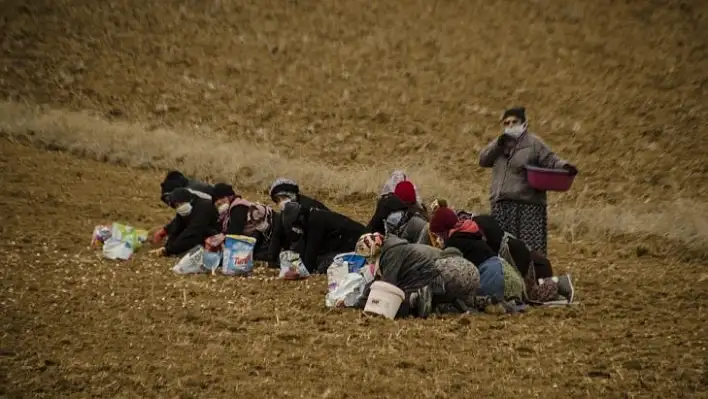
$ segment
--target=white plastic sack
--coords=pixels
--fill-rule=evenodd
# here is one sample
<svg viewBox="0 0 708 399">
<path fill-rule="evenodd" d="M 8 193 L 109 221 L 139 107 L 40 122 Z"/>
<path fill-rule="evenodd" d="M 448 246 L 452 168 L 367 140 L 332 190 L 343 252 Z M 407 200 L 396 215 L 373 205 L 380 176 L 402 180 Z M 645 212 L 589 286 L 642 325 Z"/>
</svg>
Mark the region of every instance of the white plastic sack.
<svg viewBox="0 0 708 399">
<path fill-rule="evenodd" d="M 327 271 L 328 292 L 332 292 L 337 288 L 339 284 L 349 273 L 348 268 L 348 262 L 344 261 L 339 261 L 339 262 L 335 260 L 329 267 Z"/>
<path fill-rule="evenodd" d="M 191 250 L 184 255 L 176 265 L 172 269 L 175 273 L 182 274 L 192 274 L 203 273 L 207 270 L 203 267 L 204 251 L 203 246 L 196 246 Z"/>
<path fill-rule="evenodd" d="M 340 281 L 335 290 L 328 292 L 325 298 L 325 305 L 328 307 L 334 307 L 338 301 L 343 300 L 345 307 L 353 307 L 362 296 L 366 285 L 364 278 L 360 273 L 349 273 Z"/>
<path fill-rule="evenodd" d="M 112 237 L 107 240 L 104 243 L 102 251 L 104 257 L 108 259 L 115 260 L 119 259 L 122 260 L 129 260 L 133 253 L 133 248 L 129 242 L 124 242 L 119 239 Z"/>
<path fill-rule="evenodd" d="M 280 269 L 279 278 L 283 278 L 288 271 L 293 271 L 298 272 L 301 277 L 306 277 L 311 276 L 304 264 L 301 260 L 299 254 L 293 251 L 282 251 L 279 256 L 280 264 Z"/>
<path fill-rule="evenodd" d="M 221 251 L 215 252 L 207 251 L 203 251 L 203 264 L 204 268 L 214 274 L 220 265 L 222 260 L 222 256 L 223 256 Z"/>
</svg>

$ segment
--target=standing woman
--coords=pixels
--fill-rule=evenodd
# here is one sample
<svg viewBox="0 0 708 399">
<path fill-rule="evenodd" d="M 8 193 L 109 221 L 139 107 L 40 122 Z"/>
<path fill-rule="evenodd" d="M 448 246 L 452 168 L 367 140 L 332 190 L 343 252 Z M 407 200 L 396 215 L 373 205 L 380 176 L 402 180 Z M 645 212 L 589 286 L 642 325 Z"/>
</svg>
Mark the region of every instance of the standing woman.
<svg viewBox="0 0 708 399">
<path fill-rule="evenodd" d="M 527 179 L 525 165 L 531 165 L 554 169 L 565 169 L 572 175 L 578 174 L 577 168 L 566 161 L 561 159 L 538 137 L 528 131 L 528 121 L 523 107 L 506 109 L 502 116 L 503 134 L 487 145 L 480 154 L 479 161 L 480 166 L 492 169 L 492 174 L 490 198 L 493 217 L 497 220 L 503 229 L 523 241 L 533 250 L 539 251 L 545 256 L 547 252 L 547 205 L 546 192 L 537 190 L 531 187 Z"/>
</svg>

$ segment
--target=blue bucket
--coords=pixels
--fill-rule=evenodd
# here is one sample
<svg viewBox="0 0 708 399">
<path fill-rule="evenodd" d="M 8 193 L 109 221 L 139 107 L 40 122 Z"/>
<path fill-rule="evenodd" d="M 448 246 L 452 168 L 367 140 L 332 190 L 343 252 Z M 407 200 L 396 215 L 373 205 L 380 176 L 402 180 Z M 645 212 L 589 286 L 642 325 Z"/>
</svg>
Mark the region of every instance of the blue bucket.
<svg viewBox="0 0 708 399">
<path fill-rule="evenodd" d="M 224 242 L 222 269 L 222 273 L 226 275 L 238 275 L 243 276 L 248 275 L 252 272 L 254 264 L 253 257 L 253 253 L 256 242 L 256 238 L 240 235 L 227 235 Z"/>
<path fill-rule="evenodd" d="M 349 273 L 356 273 L 364 266 L 366 262 L 366 258 L 353 252 L 345 253 L 336 255 L 333 262 L 347 262 L 348 268 Z"/>
</svg>

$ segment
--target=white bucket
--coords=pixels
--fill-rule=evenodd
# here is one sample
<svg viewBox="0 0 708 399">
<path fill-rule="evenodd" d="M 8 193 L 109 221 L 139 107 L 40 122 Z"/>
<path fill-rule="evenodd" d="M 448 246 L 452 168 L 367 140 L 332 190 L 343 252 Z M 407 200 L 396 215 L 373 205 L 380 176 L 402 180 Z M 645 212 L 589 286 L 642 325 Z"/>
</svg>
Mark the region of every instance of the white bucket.
<svg viewBox="0 0 708 399">
<path fill-rule="evenodd" d="M 394 319 L 405 297 L 405 293 L 400 289 L 394 285 L 381 281 L 375 281 L 372 285 L 364 311 L 364 312 L 381 315 L 389 319 Z"/>
</svg>

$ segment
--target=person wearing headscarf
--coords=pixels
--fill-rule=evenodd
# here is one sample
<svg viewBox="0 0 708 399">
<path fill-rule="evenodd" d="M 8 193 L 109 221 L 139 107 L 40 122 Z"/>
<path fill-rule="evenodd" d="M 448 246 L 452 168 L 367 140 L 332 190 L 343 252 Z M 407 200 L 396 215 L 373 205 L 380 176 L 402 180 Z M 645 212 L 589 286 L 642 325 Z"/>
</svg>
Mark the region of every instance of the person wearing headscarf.
<svg viewBox="0 0 708 399">
<path fill-rule="evenodd" d="M 212 199 L 214 187 L 207 183 L 197 180 L 187 178 L 182 172 L 175 170 L 169 171 L 161 184 L 161 201 L 167 205 L 169 205 L 169 196 L 171 192 L 178 188 L 188 188 L 192 194 L 204 199 Z"/>
<path fill-rule="evenodd" d="M 446 247 L 453 246 L 461 249 L 467 258 L 478 266 L 490 260 L 496 262 L 495 258 L 500 259 L 507 287 L 518 287 L 518 278 L 523 278 L 523 301 L 544 302 L 554 300 L 560 295 L 572 302 L 574 298 L 574 289 L 570 275 L 555 277 L 545 270 L 546 266 L 550 269 L 550 263 L 541 255 L 529 250 L 525 243 L 502 230 L 494 218 L 488 215 L 476 215 L 470 220 L 460 220 L 456 213 L 449 208 L 441 206 L 437 209 L 431 222 L 431 230 L 441 237 Z M 537 261 L 541 276 L 536 274 Z"/>
<path fill-rule="evenodd" d="M 219 223 L 223 235 L 243 235 L 252 237 L 256 239 L 254 250 L 254 260 L 263 261 L 269 261 L 269 247 L 273 221 L 273 210 L 268 206 L 255 202 L 250 202 L 235 192 L 232 186 L 226 183 L 217 183 L 214 187 L 214 203 L 219 213 Z"/>
<path fill-rule="evenodd" d="M 546 256 L 547 252 L 547 193 L 530 187 L 525 166 L 530 165 L 553 169 L 564 169 L 573 176 L 578 173 L 578 169 L 567 161 L 560 158 L 537 136 L 529 132 L 525 107 L 515 107 L 505 110 L 501 119 L 504 132 L 481 151 L 479 158 L 479 166 L 492 169 L 490 196 L 492 214 L 503 229 L 526 243 L 532 249 Z"/>
<path fill-rule="evenodd" d="M 457 248 L 462 254 L 464 258 L 471 262 L 477 267 L 480 277 L 479 295 L 490 297 L 497 301 L 522 301 L 524 297 L 524 282 L 522 277 L 516 269 L 501 258 L 489 247 L 476 223 L 470 220 L 460 221 L 454 211 L 450 208 L 441 206 L 434 213 L 430 223 L 430 231 L 437 236 L 444 244 L 444 248 Z"/>
<path fill-rule="evenodd" d="M 334 257 L 340 253 L 351 252 L 360 236 L 365 233 L 365 226 L 337 212 L 313 208 L 307 208 L 294 201 L 286 203 L 281 213 L 282 225 L 285 231 L 295 231 L 301 238 L 302 245 L 298 245 L 300 258 L 307 269 L 311 273 L 325 273 L 333 261 Z"/>
<path fill-rule="evenodd" d="M 406 180 L 402 180 L 395 186 L 393 191 L 385 194 L 378 199 L 375 211 L 367 226 L 367 232 L 377 232 L 383 234 L 394 234 L 412 243 L 418 241 L 422 230 L 427 222 L 427 213 L 422 205 L 417 202 L 417 195 L 415 187 L 412 182 Z"/>
<path fill-rule="evenodd" d="M 295 181 L 285 178 L 278 178 L 270 185 L 269 194 L 278 211 L 283 211 L 285 204 L 293 201 L 299 203 L 304 210 L 314 209 L 329 210 L 322 202 L 300 193 L 299 185 Z M 291 250 L 299 253 L 304 251 L 303 244 L 298 242 L 300 234 L 283 228 L 282 223 L 282 218 L 277 215 L 277 211 L 273 221 L 271 239 L 269 247 L 269 259 L 272 265 L 278 265 L 281 251 Z"/>
<path fill-rule="evenodd" d="M 183 254 L 198 245 L 202 245 L 207 238 L 220 232 L 220 227 L 218 223 L 218 212 L 212 201 L 199 197 L 186 188 L 177 188 L 169 195 L 169 204 L 176 212 L 175 218 L 163 228 L 167 231 L 167 240 L 164 246 L 153 253 L 163 256 L 170 256 Z"/>
<path fill-rule="evenodd" d="M 435 266 L 435 262 L 440 254 L 440 250 L 429 246 L 418 244 L 412 244 L 396 236 L 384 237 L 378 233 L 366 233 L 360 237 L 356 244 L 355 253 L 365 257 L 369 263 L 376 265 L 375 281 L 383 281 L 398 287 L 405 293 L 405 297 L 395 317 L 406 317 L 410 315 L 423 318 L 427 317 L 433 310 L 433 285 L 438 277 L 439 273 Z M 368 299 L 371 287 L 371 282 L 365 288 L 356 307 L 364 308 Z"/>
<path fill-rule="evenodd" d="M 393 194 L 397 185 L 403 181 L 409 181 L 407 176 L 404 171 L 400 170 L 395 170 L 392 174 L 382 188 L 380 193 L 380 197 L 382 197 L 389 194 Z M 422 204 L 422 200 L 420 196 L 416 186 L 413 184 L 413 192 L 416 198 L 412 201 Z"/>
<path fill-rule="evenodd" d="M 171 170 L 167 174 L 163 181 L 161 183 L 161 193 L 160 200 L 169 207 L 170 203 L 169 195 L 177 188 L 185 188 L 194 195 L 200 198 L 208 200 L 212 200 L 213 191 L 214 187 L 209 184 L 196 180 L 187 178 L 182 172 L 175 170 Z M 159 228 L 154 234 L 152 238 L 153 243 L 160 243 L 167 237 L 168 233 L 164 228 Z"/>
<path fill-rule="evenodd" d="M 441 251 L 440 257 L 436 260 L 435 266 L 439 273 L 439 281 L 435 287 L 439 289 L 438 293 L 434 288 L 435 303 L 437 306 L 447 304 L 452 304 L 457 311 L 461 313 L 469 312 L 471 308 L 477 308 L 477 292 L 480 286 L 480 275 L 478 270 L 475 265 L 463 257 L 462 253 L 457 248 L 449 247 Z"/>
</svg>

